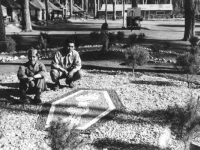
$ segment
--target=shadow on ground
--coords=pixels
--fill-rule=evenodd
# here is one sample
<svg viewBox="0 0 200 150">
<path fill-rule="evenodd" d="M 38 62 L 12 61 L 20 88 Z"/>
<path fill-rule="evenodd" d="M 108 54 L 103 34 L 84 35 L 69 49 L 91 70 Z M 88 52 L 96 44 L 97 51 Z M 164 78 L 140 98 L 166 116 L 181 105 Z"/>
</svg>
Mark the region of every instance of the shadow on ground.
<svg viewBox="0 0 200 150">
<path fill-rule="evenodd" d="M 99 149 L 104 149 L 104 148 L 108 150 L 124 150 L 122 149 L 131 150 L 159 150 L 160 148 L 156 146 L 144 144 L 132 144 L 127 142 L 114 139 L 106 138 L 105 139 L 101 139 L 97 140 L 93 143 L 95 147 L 97 147 Z M 171 149 L 167 149 L 165 150 L 169 150 Z M 132 140 L 134 140 L 133 138 Z"/>
</svg>

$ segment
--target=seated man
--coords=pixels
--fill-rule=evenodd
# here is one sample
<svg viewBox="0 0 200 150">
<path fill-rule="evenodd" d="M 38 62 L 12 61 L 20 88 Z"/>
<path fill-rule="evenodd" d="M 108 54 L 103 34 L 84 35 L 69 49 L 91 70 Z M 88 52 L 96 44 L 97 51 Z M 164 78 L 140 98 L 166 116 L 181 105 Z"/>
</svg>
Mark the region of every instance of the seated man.
<svg viewBox="0 0 200 150">
<path fill-rule="evenodd" d="M 74 50 L 74 41 L 67 39 L 64 44 L 64 47 L 56 52 L 54 58 L 52 62 L 52 69 L 50 72 L 51 77 L 53 82 L 55 82 L 55 85 L 54 90 L 58 90 L 60 86 L 59 78 L 60 79 L 66 78 L 66 84 L 68 84 L 70 88 L 72 88 L 74 87 L 74 83 L 73 82 L 81 78 L 82 76 L 82 74 L 80 70 L 81 68 L 81 60 L 78 52 Z"/>
<path fill-rule="evenodd" d="M 20 93 L 20 99 L 24 102 L 30 103 L 29 102 L 29 100 L 26 94 L 27 91 L 30 90 L 35 90 L 31 92 L 33 92 L 36 94 L 34 98 L 33 104 L 34 103 L 41 103 L 41 99 L 40 97 L 42 92 L 46 89 L 45 74 L 46 70 L 45 65 L 38 61 L 38 55 L 37 50 L 32 49 L 28 51 L 28 57 L 29 61 L 19 67 L 19 69 L 17 75 L 20 81 L 19 85 Z"/>
</svg>

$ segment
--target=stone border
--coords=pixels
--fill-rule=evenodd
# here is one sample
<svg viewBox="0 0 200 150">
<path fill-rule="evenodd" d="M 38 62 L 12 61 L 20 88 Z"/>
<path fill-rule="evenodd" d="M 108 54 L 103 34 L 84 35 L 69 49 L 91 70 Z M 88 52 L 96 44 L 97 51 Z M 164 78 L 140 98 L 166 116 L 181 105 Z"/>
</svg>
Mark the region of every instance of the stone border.
<svg viewBox="0 0 200 150">
<path fill-rule="evenodd" d="M 40 112 L 39 111 L 39 116 L 35 125 L 35 129 L 40 130 L 45 130 L 45 126 L 49 113 L 52 103 L 60 99 L 70 95 L 81 90 L 94 90 L 103 91 L 107 91 L 116 109 L 112 111 L 107 115 L 102 118 L 97 122 L 87 129 L 79 132 L 89 132 L 104 122 L 113 118 L 116 114 L 117 113 L 125 111 L 125 108 L 119 98 L 116 91 L 115 90 L 107 89 L 94 89 L 82 88 L 78 88 L 80 89 L 76 89 L 69 92 L 49 102 L 42 104 L 42 108 Z"/>
</svg>

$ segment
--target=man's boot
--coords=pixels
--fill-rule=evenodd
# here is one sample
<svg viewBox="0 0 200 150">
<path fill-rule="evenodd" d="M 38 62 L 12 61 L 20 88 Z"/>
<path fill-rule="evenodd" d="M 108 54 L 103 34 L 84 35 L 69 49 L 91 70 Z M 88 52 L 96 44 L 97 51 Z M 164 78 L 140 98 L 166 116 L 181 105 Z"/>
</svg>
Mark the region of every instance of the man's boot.
<svg viewBox="0 0 200 150">
<path fill-rule="evenodd" d="M 59 90 L 60 86 L 60 82 L 58 80 L 56 83 L 55 81 L 54 91 L 55 91 Z"/>
<path fill-rule="evenodd" d="M 42 94 L 41 90 L 37 90 L 36 95 L 35 95 L 33 103 L 37 104 L 40 103 L 41 103 L 41 92 Z"/>
<path fill-rule="evenodd" d="M 20 90 L 20 101 L 24 102 L 25 103 L 29 103 L 29 100 L 26 94 L 26 91 L 24 90 Z"/>
<path fill-rule="evenodd" d="M 70 79 L 66 79 L 66 84 L 68 84 L 70 88 L 74 88 L 75 86 L 72 80 Z"/>
</svg>

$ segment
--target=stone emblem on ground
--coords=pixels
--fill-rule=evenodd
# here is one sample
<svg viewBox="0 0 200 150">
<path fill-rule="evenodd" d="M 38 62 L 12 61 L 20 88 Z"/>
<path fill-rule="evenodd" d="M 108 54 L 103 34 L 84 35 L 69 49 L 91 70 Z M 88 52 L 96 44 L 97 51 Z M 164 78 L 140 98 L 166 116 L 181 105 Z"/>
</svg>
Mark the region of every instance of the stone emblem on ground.
<svg viewBox="0 0 200 150">
<path fill-rule="evenodd" d="M 94 124 L 114 110 L 118 110 L 118 103 L 116 106 L 116 98 L 118 98 L 115 92 L 116 91 L 112 92 L 108 90 L 98 90 L 84 89 L 80 89 L 82 90 L 78 90 L 71 94 L 58 99 L 52 103 L 47 116 L 45 123 L 45 128 L 51 127 L 50 126 L 52 122 L 54 122 L 62 120 L 62 122 L 70 122 L 74 124 L 78 130 L 85 130 L 87 129 Z"/>
</svg>

